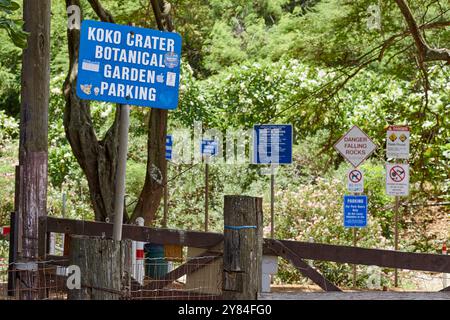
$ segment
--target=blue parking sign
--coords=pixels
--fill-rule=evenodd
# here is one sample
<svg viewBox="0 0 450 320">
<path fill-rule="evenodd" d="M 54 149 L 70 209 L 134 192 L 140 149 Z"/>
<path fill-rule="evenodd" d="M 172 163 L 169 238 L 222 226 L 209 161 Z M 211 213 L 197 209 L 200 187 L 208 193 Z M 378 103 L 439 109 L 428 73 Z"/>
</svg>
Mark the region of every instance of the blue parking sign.
<svg viewBox="0 0 450 320">
<path fill-rule="evenodd" d="M 202 139 L 201 142 L 201 155 L 203 156 L 207 156 L 212 157 L 217 155 L 218 153 L 218 144 L 216 140 L 208 139 Z"/>
<path fill-rule="evenodd" d="M 168 32 L 89 20 L 83 20 L 81 28 L 77 88 L 77 94 L 81 99 L 101 101 L 165 109 L 177 109 L 180 75 L 181 49 L 182 38 L 178 33 Z"/>
<path fill-rule="evenodd" d="M 354 196 L 346 195 L 344 197 L 344 227 L 366 227 L 367 223 L 367 196 L 363 195 Z"/>
<path fill-rule="evenodd" d="M 172 155 L 173 139 L 172 135 L 167 135 L 166 138 L 166 145 L 165 143 L 166 149 L 165 156 L 166 160 L 172 160 Z"/>
<path fill-rule="evenodd" d="M 292 164 L 293 129 L 291 124 L 268 124 L 264 125 L 255 125 L 253 131 L 253 157 L 252 159 L 254 164 Z"/>
</svg>

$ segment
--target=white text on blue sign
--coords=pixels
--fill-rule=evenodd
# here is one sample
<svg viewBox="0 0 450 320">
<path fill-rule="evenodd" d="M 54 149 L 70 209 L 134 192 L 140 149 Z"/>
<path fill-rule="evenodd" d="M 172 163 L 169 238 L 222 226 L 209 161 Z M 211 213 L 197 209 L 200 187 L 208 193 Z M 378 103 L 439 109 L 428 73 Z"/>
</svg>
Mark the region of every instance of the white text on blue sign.
<svg viewBox="0 0 450 320">
<path fill-rule="evenodd" d="M 95 100 L 125 104 L 151 107 L 163 109 L 175 109 L 178 104 L 178 96 L 181 50 L 181 38 L 179 34 L 154 30 L 88 20 L 82 22 L 81 33 L 77 93 L 81 99 Z"/>
</svg>

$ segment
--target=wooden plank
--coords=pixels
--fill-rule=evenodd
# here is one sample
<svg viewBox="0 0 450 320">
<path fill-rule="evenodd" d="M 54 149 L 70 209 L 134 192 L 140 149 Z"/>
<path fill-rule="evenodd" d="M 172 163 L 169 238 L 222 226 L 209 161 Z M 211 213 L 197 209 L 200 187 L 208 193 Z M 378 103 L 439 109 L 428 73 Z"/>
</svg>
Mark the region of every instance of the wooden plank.
<svg viewBox="0 0 450 320">
<path fill-rule="evenodd" d="M 325 278 L 321 274 L 298 257 L 298 255 L 288 248 L 279 241 L 275 240 L 269 245 L 273 252 L 287 260 L 291 263 L 306 277 L 310 279 L 319 286 L 325 291 L 342 291 L 336 286 Z"/>
<path fill-rule="evenodd" d="M 223 235 L 218 233 L 190 231 L 169 229 L 164 229 L 154 228 L 132 225 L 123 225 L 123 239 L 129 239 L 137 241 L 149 242 L 157 244 L 169 244 L 194 247 L 203 248 L 209 248 L 223 241 Z M 98 236 L 107 238 L 111 238 L 113 225 L 110 223 L 74 220 L 49 217 L 43 217 L 47 222 L 47 231 L 50 232 L 71 234 L 75 235 Z"/>
<path fill-rule="evenodd" d="M 424 271 L 444 273 L 450 273 L 450 256 L 433 254 L 399 252 L 388 250 L 360 248 L 346 246 L 342 246 L 284 240 L 278 240 L 285 246 L 291 250 L 302 259 L 307 259 L 364 265 L 374 265 L 382 267 Z M 269 247 L 272 245 L 274 240 L 269 239 L 265 239 L 265 244 Z M 270 248 L 266 248 L 266 252 L 270 252 Z"/>
</svg>

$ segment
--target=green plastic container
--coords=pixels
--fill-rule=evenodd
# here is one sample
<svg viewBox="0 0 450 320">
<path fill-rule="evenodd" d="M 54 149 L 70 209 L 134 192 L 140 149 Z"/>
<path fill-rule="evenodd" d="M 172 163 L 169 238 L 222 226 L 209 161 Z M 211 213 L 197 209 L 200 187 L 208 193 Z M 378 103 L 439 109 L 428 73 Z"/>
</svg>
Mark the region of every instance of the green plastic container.
<svg viewBox="0 0 450 320">
<path fill-rule="evenodd" d="M 168 273 L 168 263 L 165 259 L 164 250 L 164 246 L 157 244 L 148 243 L 144 245 L 145 259 L 145 275 L 153 279 L 159 279 Z"/>
</svg>

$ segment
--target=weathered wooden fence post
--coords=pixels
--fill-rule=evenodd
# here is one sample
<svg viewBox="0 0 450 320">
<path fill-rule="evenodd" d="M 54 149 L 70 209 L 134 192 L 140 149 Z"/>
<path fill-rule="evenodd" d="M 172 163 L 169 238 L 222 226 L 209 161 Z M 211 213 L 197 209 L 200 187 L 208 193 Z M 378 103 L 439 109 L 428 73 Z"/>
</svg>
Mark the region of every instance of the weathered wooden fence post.
<svg viewBox="0 0 450 320">
<path fill-rule="evenodd" d="M 224 203 L 224 241 L 223 264 L 223 299 L 232 300 L 256 300 L 261 287 L 261 273 L 263 232 L 262 223 L 262 198 L 251 197 L 247 196 L 225 196 Z"/>
<path fill-rule="evenodd" d="M 81 288 L 69 290 L 68 298 L 71 300 L 116 300 L 126 298 L 131 287 L 131 240 L 114 241 L 110 239 L 104 239 L 99 237 L 71 236 L 71 243 L 69 257 L 69 265 L 75 265 L 80 268 L 81 282 Z"/>
</svg>

